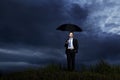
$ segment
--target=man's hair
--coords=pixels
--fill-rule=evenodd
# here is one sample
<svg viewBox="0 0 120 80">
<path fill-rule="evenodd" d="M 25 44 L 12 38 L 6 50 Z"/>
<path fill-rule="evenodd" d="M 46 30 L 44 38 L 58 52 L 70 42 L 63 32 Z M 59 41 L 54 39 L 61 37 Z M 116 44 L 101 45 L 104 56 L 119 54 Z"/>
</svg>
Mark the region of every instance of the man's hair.
<svg viewBox="0 0 120 80">
<path fill-rule="evenodd" d="M 74 36 L 74 33 L 72 32 L 69 32 L 69 34 L 72 33 Z"/>
</svg>

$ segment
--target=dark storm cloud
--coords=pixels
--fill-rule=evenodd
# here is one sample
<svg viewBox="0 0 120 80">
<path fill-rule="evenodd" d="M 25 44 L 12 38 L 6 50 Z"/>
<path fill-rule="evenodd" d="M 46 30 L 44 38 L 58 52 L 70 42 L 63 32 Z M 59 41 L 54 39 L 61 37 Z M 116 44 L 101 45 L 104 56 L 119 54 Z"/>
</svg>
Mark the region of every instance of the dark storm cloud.
<svg viewBox="0 0 120 80">
<path fill-rule="evenodd" d="M 28 6 L 20 4 L 10 1 L 2 1 L 5 3 L 1 3 L 1 12 L 4 14 L 1 14 L 1 18 L 2 17 L 0 20 L 1 21 L 0 38 L 1 36 L 0 40 L 4 42 L 17 43 L 21 42 L 21 43 L 25 44 L 40 45 L 44 45 L 48 42 L 45 40 L 47 35 L 48 36 L 49 36 L 48 33 L 50 34 L 50 32 L 55 30 L 55 26 L 54 29 L 52 24 L 54 23 L 58 20 L 65 19 L 63 18 L 65 17 L 61 18 L 62 17 L 61 12 L 62 14 L 61 8 L 61 4 L 56 3 L 52 3 L 52 2 L 48 4 L 37 6 Z M 46 41 L 45 43 L 43 42 Z M 54 30 L 52 30 L 53 28 Z M 7 4 L 8 3 L 10 4 Z"/>
<path fill-rule="evenodd" d="M 75 3 L 73 3 L 72 5 L 71 3 L 70 12 L 68 12 L 68 16 L 69 14 L 73 20 L 73 21 L 77 21 L 78 20 L 80 22 L 84 22 L 84 19 L 85 21 L 87 17 L 89 12 L 88 12 L 87 8 L 85 9 L 81 8 L 81 6 L 79 4 Z"/>
<path fill-rule="evenodd" d="M 116 63 L 118 64 L 120 55 L 120 51 L 119 47 L 120 49 L 120 45 L 119 38 L 120 40 L 119 36 L 115 36 L 111 38 L 111 35 L 110 37 L 106 37 L 106 39 L 102 40 L 93 39 L 84 41 L 85 42 L 80 42 L 80 44 L 79 53 L 77 57 L 77 61 L 78 63 L 83 62 L 81 63 L 88 62 L 86 63 L 98 61 L 102 59 L 107 60 L 108 62 L 113 64 Z M 118 37 L 118 39 L 115 38 Z"/>
<path fill-rule="evenodd" d="M 53 51 L 52 48 L 49 48 L 45 47 L 47 48 L 43 48 L 41 47 L 40 49 L 36 48 L 28 48 L 30 49 L 24 48 L 20 48 L 20 47 L 17 49 L 7 49 L 1 48 L 0 51 L 0 57 L 1 55 L 0 61 L 4 61 L 3 62 L 5 61 L 10 62 L 8 61 L 15 62 L 20 62 L 18 61 L 28 62 L 34 64 L 41 64 L 45 63 L 43 64 L 51 62 L 53 60 L 61 60 L 63 56 L 62 51 L 61 51 L 58 49 L 57 49 Z"/>
<path fill-rule="evenodd" d="M 50 1 L 31 1 L 27 3 L 26 4 L 27 0 L 23 1 L 13 1 L 15 0 L 10 1 L 6 0 L 7 1 L 1 1 L 1 12 L 2 12 L 1 16 L 2 18 L 0 19 L 1 23 L 0 36 L 0 41 L 9 43 L 13 43 L 26 44 L 40 46 L 59 47 L 58 44 L 58 37 L 63 36 L 58 32 L 55 30 L 58 25 L 59 25 L 68 21 L 69 21 L 69 17 L 64 15 L 66 13 L 68 13 L 64 6 L 65 5 L 63 0 L 59 1 L 59 4 L 57 0 Z M 83 9 L 77 4 L 72 4 L 71 7 L 70 12 L 69 12 L 73 19 L 75 20 L 80 19 L 82 22 L 87 16 L 88 11 Z M 35 2 L 37 3 L 38 2 L 39 4 L 40 5 L 35 5 Z M 52 41 L 57 41 L 55 42 L 50 42 Z M 60 40 L 59 42 L 61 43 Z"/>
<path fill-rule="evenodd" d="M 14 70 L 12 71 L 17 70 L 19 70 L 32 67 L 38 67 L 42 66 L 41 67 L 46 65 L 50 63 L 54 63 L 59 64 L 61 60 L 62 61 L 64 60 L 64 56 L 62 52 L 62 50 L 57 49 L 53 51 L 53 48 L 44 47 L 46 48 L 41 47 L 37 48 L 33 47 L 29 48 L 17 47 L 16 49 L 8 48 L 10 49 L 6 48 L 0 48 L 0 70 L 4 71 L 11 70 L 9 71 Z"/>
</svg>

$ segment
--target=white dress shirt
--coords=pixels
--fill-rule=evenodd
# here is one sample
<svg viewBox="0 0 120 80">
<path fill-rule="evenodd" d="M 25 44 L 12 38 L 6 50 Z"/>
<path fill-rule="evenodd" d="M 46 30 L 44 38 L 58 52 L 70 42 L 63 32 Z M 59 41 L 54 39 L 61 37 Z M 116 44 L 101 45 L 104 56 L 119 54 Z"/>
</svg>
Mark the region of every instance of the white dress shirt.
<svg viewBox="0 0 120 80">
<path fill-rule="evenodd" d="M 68 49 L 74 49 L 73 42 L 73 38 L 69 38 L 68 43 Z"/>
</svg>

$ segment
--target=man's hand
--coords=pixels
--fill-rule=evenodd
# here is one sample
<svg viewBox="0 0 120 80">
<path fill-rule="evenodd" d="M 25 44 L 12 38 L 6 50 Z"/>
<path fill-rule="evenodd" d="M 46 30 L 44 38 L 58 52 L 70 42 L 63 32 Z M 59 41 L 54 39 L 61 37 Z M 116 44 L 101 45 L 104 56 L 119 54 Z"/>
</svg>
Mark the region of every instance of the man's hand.
<svg viewBox="0 0 120 80">
<path fill-rule="evenodd" d="M 67 47 L 68 45 L 68 40 L 66 40 L 64 47 Z"/>
<path fill-rule="evenodd" d="M 64 43 L 68 44 L 68 40 Z"/>
</svg>

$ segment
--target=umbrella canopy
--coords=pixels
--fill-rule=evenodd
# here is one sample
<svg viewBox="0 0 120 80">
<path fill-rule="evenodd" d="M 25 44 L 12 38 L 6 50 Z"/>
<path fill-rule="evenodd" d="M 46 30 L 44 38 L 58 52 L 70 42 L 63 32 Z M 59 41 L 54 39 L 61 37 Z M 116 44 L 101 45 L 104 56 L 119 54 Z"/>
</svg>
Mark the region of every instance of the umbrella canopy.
<svg viewBox="0 0 120 80">
<path fill-rule="evenodd" d="M 82 29 L 76 25 L 74 24 L 63 24 L 59 26 L 56 30 L 66 31 L 75 32 L 82 32 Z"/>
</svg>

